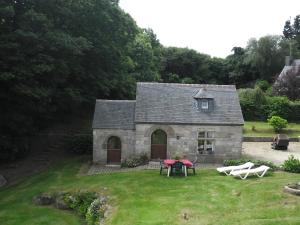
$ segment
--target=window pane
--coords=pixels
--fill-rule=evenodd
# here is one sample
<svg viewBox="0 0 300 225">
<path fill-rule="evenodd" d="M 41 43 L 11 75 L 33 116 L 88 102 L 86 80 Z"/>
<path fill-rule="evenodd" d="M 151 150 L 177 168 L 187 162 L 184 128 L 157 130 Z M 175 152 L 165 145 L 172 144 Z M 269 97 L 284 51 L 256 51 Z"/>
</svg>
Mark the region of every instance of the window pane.
<svg viewBox="0 0 300 225">
<path fill-rule="evenodd" d="M 201 106 L 202 109 L 208 109 L 208 101 L 207 100 L 203 100 Z"/>
<path fill-rule="evenodd" d="M 209 140 L 207 140 L 206 143 L 206 150 L 209 151 L 213 151 L 213 141 Z"/>
<path fill-rule="evenodd" d="M 204 145 L 205 141 L 203 140 L 198 140 L 198 151 L 204 151 Z"/>
<path fill-rule="evenodd" d="M 205 138 L 205 132 L 198 132 L 198 138 Z"/>
<path fill-rule="evenodd" d="M 207 138 L 213 138 L 213 136 L 214 132 L 210 131 L 208 131 L 207 134 Z"/>
<path fill-rule="evenodd" d="M 107 144 L 107 148 L 110 149 L 121 149 L 121 142 L 119 138 L 114 136 L 112 137 L 110 137 Z"/>
</svg>

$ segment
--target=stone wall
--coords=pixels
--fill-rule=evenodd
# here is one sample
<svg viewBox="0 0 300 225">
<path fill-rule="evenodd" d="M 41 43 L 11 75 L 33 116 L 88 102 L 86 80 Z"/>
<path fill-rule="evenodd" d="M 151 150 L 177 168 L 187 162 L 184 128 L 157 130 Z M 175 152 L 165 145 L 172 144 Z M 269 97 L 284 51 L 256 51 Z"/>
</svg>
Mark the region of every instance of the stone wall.
<svg viewBox="0 0 300 225">
<path fill-rule="evenodd" d="M 190 158 L 194 158 L 197 151 L 198 135 L 198 131 L 214 131 L 214 150 L 213 154 L 205 155 L 198 155 L 198 161 L 210 163 L 215 162 L 221 162 L 225 159 L 233 159 L 240 158 L 241 154 L 242 144 L 242 126 L 208 126 L 186 125 L 164 125 L 142 124 L 136 124 L 136 154 L 140 154 L 145 153 L 150 157 L 151 151 L 151 135 L 155 130 L 160 129 L 164 130 L 167 134 L 167 154 L 168 158 L 173 157 L 178 154 L 185 155 Z"/>
<path fill-rule="evenodd" d="M 191 159 L 195 158 L 197 152 L 198 136 L 199 131 L 214 131 L 214 151 L 212 154 L 202 155 L 197 154 L 198 160 L 200 162 L 210 163 L 223 162 L 224 159 L 235 159 L 240 158 L 242 146 L 242 126 L 209 126 L 187 125 L 164 125 L 142 124 L 136 124 L 136 130 L 104 129 L 95 129 L 93 132 L 94 143 L 93 160 L 96 163 L 101 163 L 106 164 L 107 160 L 107 146 L 106 146 L 108 138 L 112 136 L 116 136 L 120 138 L 122 143 L 121 155 L 121 159 L 124 159 L 140 155 L 146 153 L 150 159 L 151 153 L 151 136 L 154 131 L 158 129 L 164 130 L 167 135 L 167 158 L 173 157 L 176 155 L 184 155 Z"/>
<path fill-rule="evenodd" d="M 120 138 L 121 142 L 121 160 L 123 159 L 132 157 L 135 153 L 135 131 L 133 130 L 110 129 L 94 129 L 93 132 L 93 162 L 95 163 L 106 164 L 107 162 L 107 140 L 112 136 L 116 136 Z"/>
</svg>

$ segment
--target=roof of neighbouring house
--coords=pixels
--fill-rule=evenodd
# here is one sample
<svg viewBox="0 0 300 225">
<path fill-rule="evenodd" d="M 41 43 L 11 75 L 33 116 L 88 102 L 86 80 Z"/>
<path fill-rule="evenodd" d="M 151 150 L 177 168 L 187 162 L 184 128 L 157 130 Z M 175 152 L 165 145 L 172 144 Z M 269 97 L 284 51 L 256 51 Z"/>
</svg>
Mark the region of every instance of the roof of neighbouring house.
<svg viewBox="0 0 300 225">
<path fill-rule="evenodd" d="M 135 129 L 134 119 L 135 109 L 135 100 L 96 100 L 95 113 L 94 112 L 93 126 L 92 124 L 93 129 L 101 128 L 116 129 L 121 129 L 130 130 Z"/>
<path fill-rule="evenodd" d="M 218 85 L 196 84 L 157 83 L 137 83 L 135 118 L 135 123 L 154 123 L 177 124 L 208 124 L 231 125 L 242 125 L 244 122 L 242 114 L 236 89 L 234 85 Z M 209 97 L 214 99 L 214 109 L 210 112 L 202 112 L 197 109 L 195 96 L 199 95 L 201 97 L 203 92 L 203 98 Z"/>
<path fill-rule="evenodd" d="M 284 78 L 284 77 L 288 71 L 293 70 L 291 69 L 295 69 L 299 70 L 300 68 L 300 59 L 296 59 L 294 60 L 293 60 L 291 65 L 285 65 L 282 70 L 278 77 L 278 79 L 280 79 Z"/>
</svg>

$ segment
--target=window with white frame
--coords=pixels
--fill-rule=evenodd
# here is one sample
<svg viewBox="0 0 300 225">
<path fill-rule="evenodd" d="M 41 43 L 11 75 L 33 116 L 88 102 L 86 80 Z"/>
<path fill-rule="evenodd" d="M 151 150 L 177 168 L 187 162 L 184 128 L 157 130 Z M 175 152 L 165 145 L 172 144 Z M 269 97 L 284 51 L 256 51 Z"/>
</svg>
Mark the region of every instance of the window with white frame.
<svg viewBox="0 0 300 225">
<path fill-rule="evenodd" d="M 198 150 L 199 154 L 212 154 L 214 150 L 214 141 L 215 143 L 214 136 L 214 131 L 199 131 L 198 134 Z"/>
</svg>

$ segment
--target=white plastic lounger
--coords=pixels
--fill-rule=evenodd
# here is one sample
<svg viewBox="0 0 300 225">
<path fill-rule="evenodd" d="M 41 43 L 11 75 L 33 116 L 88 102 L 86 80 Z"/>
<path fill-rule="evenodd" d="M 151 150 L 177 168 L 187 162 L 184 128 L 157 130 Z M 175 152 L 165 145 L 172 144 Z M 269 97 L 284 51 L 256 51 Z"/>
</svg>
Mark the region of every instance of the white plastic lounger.
<svg viewBox="0 0 300 225">
<path fill-rule="evenodd" d="M 237 170 L 250 169 L 255 165 L 251 162 L 247 162 L 247 163 L 240 165 L 236 166 L 232 166 L 222 167 L 217 168 L 217 171 L 221 173 L 225 173 L 226 175 L 230 175 L 231 172 Z"/>
<path fill-rule="evenodd" d="M 232 171 L 230 174 L 231 175 L 237 177 L 239 177 L 244 180 L 245 179 L 249 176 L 247 175 L 257 175 L 259 177 L 263 177 L 270 168 L 270 167 L 263 165 L 262 166 L 252 169 L 248 169 Z"/>
</svg>

